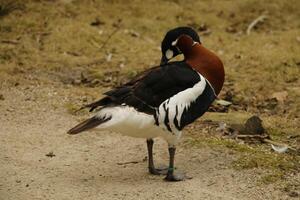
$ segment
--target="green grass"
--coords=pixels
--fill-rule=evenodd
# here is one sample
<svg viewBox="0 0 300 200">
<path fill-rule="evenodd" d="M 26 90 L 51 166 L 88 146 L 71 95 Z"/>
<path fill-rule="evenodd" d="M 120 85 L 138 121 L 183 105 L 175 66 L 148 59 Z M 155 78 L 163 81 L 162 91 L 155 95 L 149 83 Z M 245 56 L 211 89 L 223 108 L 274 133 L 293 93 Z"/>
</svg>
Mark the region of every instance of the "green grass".
<svg viewBox="0 0 300 200">
<path fill-rule="evenodd" d="M 299 173 L 300 165 L 300 156 L 295 155 L 291 154 L 282 154 L 276 153 L 271 151 L 271 147 L 268 145 L 257 145 L 239 144 L 238 141 L 233 140 L 229 139 L 222 139 L 217 137 L 207 136 L 198 136 L 197 139 L 191 138 L 186 141 L 185 146 L 192 147 L 201 148 L 208 147 L 218 151 L 233 151 L 237 158 L 231 163 L 231 168 L 238 170 L 245 170 L 258 169 L 265 170 L 267 173 L 259 176 L 258 183 L 262 183 L 267 184 L 275 182 L 284 179 L 286 175 L 293 173 Z"/>
<path fill-rule="evenodd" d="M 290 151 L 282 154 L 272 151 L 270 144 L 249 144 L 245 143 L 240 140 L 237 140 L 222 138 L 215 131 L 216 127 L 211 127 L 208 125 L 202 125 L 197 123 L 188 129 L 189 137 L 184 144 L 188 148 L 192 147 L 197 148 L 210 148 L 216 151 L 224 152 L 224 151 L 235 155 L 235 159 L 231 162 L 231 167 L 236 170 L 254 170 L 258 169 L 264 171 L 264 173 L 260 174 L 257 183 L 268 184 L 278 181 L 284 181 L 288 175 L 300 172 L 300 157 L 299 152 Z M 282 118 L 274 117 L 267 117 L 262 118 L 266 129 L 266 133 L 269 134 L 272 140 L 285 143 L 297 148 L 297 139 L 287 139 L 289 135 L 292 136 L 299 132 L 299 126 L 296 121 L 286 120 L 282 120 Z M 249 113 L 235 112 L 229 113 L 207 113 L 202 120 L 211 120 L 214 122 L 224 122 L 228 125 L 233 124 L 240 124 L 245 123 L 246 119 L 250 117 Z M 196 130 L 208 130 L 208 132 L 200 134 L 201 133 L 195 133 Z"/>
</svg>

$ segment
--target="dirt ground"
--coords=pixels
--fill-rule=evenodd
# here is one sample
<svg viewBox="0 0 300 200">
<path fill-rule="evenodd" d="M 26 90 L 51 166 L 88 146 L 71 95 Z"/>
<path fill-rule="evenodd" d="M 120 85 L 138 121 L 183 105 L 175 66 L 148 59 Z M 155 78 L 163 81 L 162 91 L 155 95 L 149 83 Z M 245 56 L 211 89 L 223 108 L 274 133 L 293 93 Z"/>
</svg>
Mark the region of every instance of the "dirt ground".
<svg viewBox="0 0 300 200">
<path fill-rule="evenodd" d="M 214 126 L 203 124 L 204 120 L 216 122 L 235 123 L 240 122 L 255 114 L 262 118 L 268 135 L 274 140 L 300 149 L 300 97 L 300 46 L 299 1 L 191 1 L 187 0 L 179 1 L 136 0 L 125 3 L 120 0 L 104 1 L 75 1 L 69 0 L 15 1 L 0 0 L 0 182 L 0 200 L 37 199 L 188 199 L 263 199 L 300 199 L 300 157 L 298 152 L 280 154 L 273 151 L 269 144 L 249 144 L 245 141 L 225 138 Z M 175 160 L 178 170 L 187 172 L 194 179 L 173 183 L 164 182 L 162 176 L 154 176 L 147 173 L 146 146 L 145 140 L 127 137 L 114 133 L 93 131 L 75 136 L 66 135 L 66 131 L 78 122 L 90 115 L 87 111 L 74 113 L 80 106 L 101 97 L 102 93 L 132 77 L 142 70 L 159 63 L 160 57 L 160 42 L 166 30 L 181 25 L 193 26 L 199 33 L 205 46 L 218 53 L 224 62 L 227 74 L 226 82 L 220 98 L 232 102 L 232 106 L 222 111 L 209 113 L 186 129 Z M 163 140 L 157 138 L 154 149 L 156 164 L 168 164 L 167 144 Z M 251 23 L 260 16 L 266 16 L 265 21 L 258 23 L 247 36 L 247 29 Z"/>
</svg>

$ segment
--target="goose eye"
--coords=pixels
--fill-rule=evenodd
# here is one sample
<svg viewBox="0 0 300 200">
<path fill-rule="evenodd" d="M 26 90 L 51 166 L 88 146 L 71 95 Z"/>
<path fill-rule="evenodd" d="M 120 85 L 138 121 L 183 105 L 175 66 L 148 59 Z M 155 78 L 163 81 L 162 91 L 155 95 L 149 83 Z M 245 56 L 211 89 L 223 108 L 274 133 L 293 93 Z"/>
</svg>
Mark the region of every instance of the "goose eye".
<svg viewBox="0 0 300 200">
<path fill-rule="evenodd" d="M 168 49 L 165 54 L 165 55 L 167 59 L 171 59 L 173 56 L 173 51 L 169 49 Z"/>
</svg>

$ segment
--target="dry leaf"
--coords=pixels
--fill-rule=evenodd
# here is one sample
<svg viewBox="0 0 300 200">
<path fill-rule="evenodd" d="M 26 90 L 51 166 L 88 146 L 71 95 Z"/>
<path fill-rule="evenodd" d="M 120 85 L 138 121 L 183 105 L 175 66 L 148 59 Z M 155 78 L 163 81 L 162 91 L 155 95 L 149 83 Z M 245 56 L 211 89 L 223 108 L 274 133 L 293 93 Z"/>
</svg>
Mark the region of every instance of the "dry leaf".
<svg viewBox="0 0 300 200">
<path fill-rule="evenodd" d="M 224 100 L 220 100 L 222 99 L 214 101 L 216 102 L 216 104 L 224 106 L 228 106 L 232 104 L 231 102 Z"/>
<path fill-rule="evenodd" d="M 285 153 L 288 149 L 289 148 L 285 146 L 283 147 L 276 146 L 272 144 L 271 145 L 272 149 L 276 152 L 281 153 Z"/>
<path fill-rule="evenodd" d="M 271 98 L 275 98 L 277 101 L 282 103 L 287 99 L 288 93 L 287 91 L 284 91 L 280 92 L 276 92 L 271 95 Z"/>
</svg>

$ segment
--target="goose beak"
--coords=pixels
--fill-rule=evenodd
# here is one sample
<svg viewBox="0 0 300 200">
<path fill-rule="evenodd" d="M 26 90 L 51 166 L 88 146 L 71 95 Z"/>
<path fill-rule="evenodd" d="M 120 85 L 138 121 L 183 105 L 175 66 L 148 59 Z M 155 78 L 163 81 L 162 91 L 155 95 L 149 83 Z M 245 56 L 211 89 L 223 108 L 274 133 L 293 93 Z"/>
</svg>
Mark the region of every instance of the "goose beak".
<svg viewBox="0 0 300 200">
<path fill-rule="evenodd" d="M 161 61 L 160 65 L 164 65 L 168 63 L 168 60 L 164 54 L 161 59 Z"/>
</svg>

